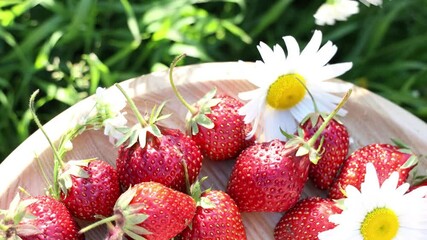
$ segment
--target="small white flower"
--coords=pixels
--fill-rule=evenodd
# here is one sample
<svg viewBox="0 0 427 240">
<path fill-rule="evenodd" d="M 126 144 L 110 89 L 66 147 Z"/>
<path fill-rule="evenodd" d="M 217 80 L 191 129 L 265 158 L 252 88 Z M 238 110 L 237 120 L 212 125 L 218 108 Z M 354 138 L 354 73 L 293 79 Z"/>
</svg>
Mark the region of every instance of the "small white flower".
<svg viewBox="0 0 427 240">
<path fill-rule="evenodd" d="M 255 90 L 239 93 L 240 98 L 249 102 L 239 109 L 239 114 L 244 115 L 245 124 L 253 122 L 254 127 L 247 137 L 253 136 L 259 123 L 266 142 L 278 138 L 276 139 L 286 140 L 279 128 L 289 133 L 294 133 L 297 128 L 297 124 L 310 113 L 314 112 L 314 107 L 306 88 L 310 91 L 316 102 L 320 112 L 331 112 L 342 99 L 333 93 L 346 92 L 352 85 L 332 81 L 328 81 L 346 72 L 352 67 L 352 63 L 328 64 L 337 51 L 337 47 L 328 41 L 321 49 L 322 33 L 316 29 L 312 38 L 301 53 L 297 41 L 291 35 L 283 38 L 287 48 L 287 56 L 282 48 L 276 44 L 271 50 L 263 41 L 259 44 L 258 49 L 263 61 L 256 61 L 255 71 L 248 80 L 256 86 Z M 340 109 L 339 115 L 345 114 L 345 110 Z"/>
<path fill-rule="evenodd" d="M 370 6 L 370 4 L 375 5 L 373 6 L 378 6 L 382 5 L 383 1 L 381 0 L 360 0 L 361 2 L 367 6 Z"/>
<path fill-rule="evenodd" d="M 109 141 L 114 144 L 116 141 L 122 138 L 124 134 L 121 130 L 125 128 L 127 123 L 127 120 L 122 113 L 119 113 L 119 114 L 112 118 L 107 118 L 109 119 L 104 120 L 103 124 L 104 126 L 104 134 L 108 136 L 109 136 Z"/>
<path fill-rule="evenodd" d="M 316 25 L 334 25 L 336 21 L 345 21 L 350 16 L 358 13 L 359 11 L 358 2 L 351 0 L 329 0 L 322 4 L 319 8 L 314 15 Z"/>
<path fill-rule="evenodd" d="M 406 183 L 398 186 L 399 172 L 393 172 L 389 178 L 385 180 L 381 186 L 378 179 L 376 171 L 372 163 L 366 164 L 366 172 L 365 179 L 360 191 L 356 188 L 350 185 L 346 187 L 347 198 L 342 199 L 342 213 L 329 216 L 329 221 L 338 225 L 334 228 L 320 233 L 318 236 L 320 240 L 340 240 L 344 239 L 359 240 L 378 240 L 405 239 L 418 240 L 425 239 L 427 235 L 427 198 L 423 197 L 427 195 L 427 187 L 421 187 L 407 193 L 410 184 Z"/>
<path fill-rule="evenodd" d="M 73 145 L 71 141 L 69 140 L 67 140 L 64 144 L 64 150 L 67 151 L 71 151 L 73 149 Z"/>
<path fill-rule="evenodd" d="M 103 107 L 109 110 L 112 114 L 113 115 L 118 114 L 126 105 L 126 100 L 122 94 L 116 89 L 115 88 L 107 90 L 105 88 L 99 87 L 98 87 L 96 91 L 96 102 L 98 107 Z"/>
<path fill-rule="evenodd" d="M 121 111 L 126 105 L 126 99 L 117 88 L 107 90 L 104 88 L 98 87 L 96 91 L 96 107 L 97 123 L 94 124 L 94 128 L 96 129 L 102 126 L 104 127 L 104 134 L 109 136 L 109 141 L 113 143 L 123 137 L 122 129 L 126 126 L 127 121 L 124 115 Z"/>
</svg>

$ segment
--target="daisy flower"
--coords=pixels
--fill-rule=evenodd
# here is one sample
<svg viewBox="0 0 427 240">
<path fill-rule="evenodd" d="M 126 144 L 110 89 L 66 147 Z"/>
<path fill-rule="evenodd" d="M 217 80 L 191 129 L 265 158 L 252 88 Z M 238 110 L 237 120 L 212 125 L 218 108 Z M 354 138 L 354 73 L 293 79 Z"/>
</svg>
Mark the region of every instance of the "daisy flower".
<svg viewBox="0 0 427 240">
<path fill-rule="evenodd" d="M 371 6 L 369 5 L 371 4 L 375 6 L 379 6 L 383 4 L 381 3 L 384 1 L 380 0 L 360 0 L 361 2 L 367 6 Z"/>
<path fill-rule="evenodd" d="M 297 42 L 291 35 L 283 37 L 287 50 L 287 56 L 282 48 L 276 44 L 272 49 L 262 42 L 257 46 L 263 61 L 256 61 L 256 71 L 248 80 L 257 87 L 255 90 L 239 93 L 239 98 L 248 102 L 239 110 L 239 114 L 243 115 L 245 123 L 253 123 L 253 130 L 248 134 L 248 138 L 252 137 L 257 130 L 258 123 L 264 135 L 265 141 L 276 139 L 286 140 L 279 128 L 289 133 L 295 132 L 298 123 L 310 113 L 314 112 L 314 107 L 306 88 L 308 89 L 316 102 L 319 112 L 331 112 L 339 102 L 341 98 L 333 94 L 345 92 L 350 88 L 350 84 L 328 81 L 346 72 L 352 67 L 352 63 L 327 64 L 337 51 L 337 47 L 329 41 L 320 48 L 323 34 L 317 29 L 302 53 Z M 339 114 L 344 115 L 346 110 L 340 110 Z"/>
<path fill-rule="evenodd" d="M 427 191 L 427 187 L 421 187 L 407 193 L 410 184 L 406 183 L 398 186 L 398 172 L 393 172 L 389 178 L 385 180 L 381 186 L 378 179 L 376 171 L 372 163 L 366 164 L 366 172 L 365 179 L 360 191 L 356 188 L 350 185 L 346 187 L 347 198 L 340 200 L 343 211 L 339 214 L 331 215 L 329 221 L 338 225 L 334 228 L 320 233 L 318 236 L 320 240 L 340 240 L 344 239 L 355 240 L 377 240 L 406 239 L 417 240 L 425 239 L 427 235 L 427 198 L 425 198 Z"/>
<path fill-rule="evenodd" d="M 321 5 L 314 15 L 316 25 L 334 25 L 336 21 L 345 21 L 350 16 L 358 13 L 359 11 L 358 2 L 351 0 L 328 0 L 323 4 Z"/>
</svg>

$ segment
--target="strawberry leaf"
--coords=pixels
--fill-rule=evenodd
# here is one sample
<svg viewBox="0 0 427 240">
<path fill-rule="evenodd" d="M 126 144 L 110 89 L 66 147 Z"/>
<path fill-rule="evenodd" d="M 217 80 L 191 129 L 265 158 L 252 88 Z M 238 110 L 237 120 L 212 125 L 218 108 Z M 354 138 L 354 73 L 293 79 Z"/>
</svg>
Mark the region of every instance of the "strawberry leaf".
<svg viewBox="0 0 427 240">
<path fill-rule="evenodd" d="M 210 100 L 211 101 L 213 99 L 216 94 L 217 89 L 215 88 L 212 89 L 207 93 L 197 102 L 200 106 L 208 104 Z"/>
<path fill-rule="evenodd" d="M 418 162 L 418 157 L 414 155 L 411 155 L 408 159 L 400 168 L 403 169 L 409 168 L 415 166 Z"/>
<path fill-rule="evenodd" d="M 202 126 L 208 129 L 212 129 L 214 126 L 214 124 L 210 118 L 209 118 L 204 114 L 198 114 L 194 119 L 194 120 L 197 124 Z"/>
<path fill-rule="evenodd" d="M 194 135 L 198 134 L 199 130 L 198 125 L 196 122 L 192 121 L 190 122 L 191 126 L 191 131 L 193 136 Z"/>
<path fill-rule="evenodd" d="M 130 188 L 121 195 L 116 202 L 114 209 L 115 210 L 127 208 L 134 197 L 136 193 L 136 189 L 130 187 Z"/>
<path fill-rule="evenodd" d="M 212 112 L 211 107 L 218 105 L 222 100 L 218 98 L 214 98 L 216 94 L 216 87 L 206 94 L 196 103 L 197 109 L 192 112 L 188 112 L 190 113 L 186 115 L 187 129 L 191 131 L 192 135 L 195 135 L 199 133 L 199 129 L 198 125 L 202 126 L 208 129 L 214 128 L 214 122 L 206 115 Z"/>
<path fill-rule="evenodd" d="M 145 240 L 147 239 L 135 233 L 128 229 L 124 229 L 123 231 L 129 236 L 133 239 L 138 240 Z"/>
<path fill-rule="evenodd" d="M 151 232 L 144 228 L 136 225 L 133 225 L 135 226 L 129 227 L 129 230 L 137 234 L 142 235 L 147 235 L 152 234 Z"/>
<path fill-rule="evenodd" d="M 289 133 L 288 133 L 285 131 L 280 127 L 278 128 L 280 128 L 280 132 L 287 138 L 285 139 L 293 139 L 295 136 Z"/>
</svg>

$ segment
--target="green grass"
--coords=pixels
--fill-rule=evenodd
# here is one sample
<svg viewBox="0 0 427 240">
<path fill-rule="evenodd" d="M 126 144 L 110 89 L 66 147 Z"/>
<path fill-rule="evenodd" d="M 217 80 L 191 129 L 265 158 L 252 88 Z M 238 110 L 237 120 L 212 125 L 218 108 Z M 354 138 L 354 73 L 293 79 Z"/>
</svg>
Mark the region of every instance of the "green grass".
<svg viewBox="0 0 427 240">
<path fill-rule="evenodd" d="M 332 40 L 339 48 L 333 62 L 352 61 L 355 66 L 343 78 L 380 94 L 410 111 L 425 121 L 427 120 L 427 43 L 427 0 L 413 0 L 409 1 L 385 0 L 382 8 L 360 5 L 360 13 L 343 22 L 339 22 L 334 26 L 317 27 L 312 16 L 322 1 L 262 0 L 155 0 L 151 1 L 109 0 L 0 0 L 0 111 L 3 115 L 0 119 L 0 162 L 35 129 L 28 108 L 29 95 L 36 89 L 41 89 L 41 96 L 36 103 L 41 120 L 45 122 L 79 100 L 95 92 L 98 86 L 109 86 L 118 81 L 166 68 L 175 56 L 185 52 L 190 56 L 182 64 L 188 64 L 217 61 L 256 60 L 260 58 L 256 46 L 261 40 L 269 44 L 281 43 L 281 36 L 293 34 L 302 45 L 308 41 L 315 28 L 324 31 L 324 39 Z"/>
</svg>

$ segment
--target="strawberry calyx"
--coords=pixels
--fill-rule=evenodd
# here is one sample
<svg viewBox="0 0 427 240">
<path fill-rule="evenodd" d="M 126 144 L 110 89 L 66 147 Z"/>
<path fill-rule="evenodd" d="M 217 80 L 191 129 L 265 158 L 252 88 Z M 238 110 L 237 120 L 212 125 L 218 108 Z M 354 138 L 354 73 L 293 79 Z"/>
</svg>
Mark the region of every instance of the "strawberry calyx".
<svg viewBox="0 0 427 240">
<path fill-rule="evenodd" d="M 320 136 L 329 123 L 347 101 L 351 94 L 352 90 L 350 89 L 344 96 L 340 102 L 330 114 L 325 117 L 323 122 L 321 125 L 309 140 L 307 142 L 304 138 L 303 130 L 298 126 L 298 135 L 294 135 L 287 133 L 281 129 L 280 130 L 283 135 L 289 139 L 285 145 L 288 148 L 297 148 L 296 156 L 301 156 L 308 155 L 309 159 L 312 163 L 317 164 L 322 154 L 321 150 L 322 148 L 323 139 L 322 138 L 318 148 L 314 149 L 313 147 Z"/>
<path fill-rule="evenodd" d="M 24 220 L 30 220 L 36 218 L 32 214 L 27 211 L 27 207 L 37 201 L 36 199 L 29 199 L 21 200 L 19 193 L 17 193 L 11 202 L 7 210 L 0 210 L 0 239 L 21 239 L 20 236 L 29 236 L 39 234 L 41 233 L 41 230 L 29 222 Z"/>
<path fill-rule="evenodd" d="M 104 224 L 107 224 L 109 231 L 109 237 L 106 239 L 113 240 L 124 239 L 125 235 L 137 240 L 144 240 L 146 239 L 140 235 L 148 235 L 152 233 L 146 229 L 138 225 L 145 221 L 149 216 L 145 214 L 139 212 L 146 207 L 142 204 L 129 204 L 136 195 L 136 188 L 130 188 L 120 196 L 117 201 L 114 207 L 114 215 L 100 220 L 80 230 L 79 233 L 84 233 L 97 227 Z M 115 222 L 115 227 L 110 223 Z"/>
<path fill-rule="evenodd" d="M 213 129 L 214 125 L 213 121 L 206 115 L 212 112 L 211 107 L 218 105 L 221 101 L 221 99 L 215 98 L 216 92 L 216 88 L 214 88 L 204 96 L 196 103 L 197 109 L 198 109 L 196 113 L 189 111 L 186 117 L 186 129 L 190 130 L 192 135 L 198 134 L 199 130 L 199 125 L 204 127 L 208 129 Z"/>
<path fill-rule="evenodd" d="M 399 150 L 401 152 L 407 154 L 411 155 L 410 156 L 406 162 L 399 168 L 404 169 L 410 168 L 418 164 L 419 160 L 419 157 L 411 150 L 409 146 L 399 139 L 392 138 L 391 140 Z"/>
<path fill-rule="evenodd" d="M 66 166 L 62 169 L 61 170 L 58 177 L 59 186 L 61 190 L 62 193 L 66 196 L 67 196 L 68 191 L 72 186 L 72 177 L 70 176 L 74 176 L 80 178 L 89 178 L 89 176 L 88 172 L 83 169 L 82 167 L 88 167 L 91 161 L 93 161 L 97 159 L 98 158 L 90 158 L 92 159 L 75 160 L 71 160 L 67 162 Z"/>
<path fill-rule="evenodd" d="M 183 97 L 178 90 L 174 83 L 173 78 L 173 70 L 178 62 L 187 55 L 183 54 L 176 57 L 170 66 L 169 73 L 169 77 L 170 83 L 175 94 L 181 103 L 188 109 L 188 113 L 186 117 L 186 129 L 193 135 L 198 134 L 199 130 L 199 125 L 211 130 L 214 126 L 213 121 L 206 115 L 212 112 L 211 108 L 217 105 L 221 102 L 221 99 L 215 98 L 216 92 L 216 88 L 214 88 L 206 94 L 199 100 L 193 105 L 189 104 Z"/>
<path fill-rule="evenodd" d="M 202 187 L 202 183 L 209 177 L 205 176 L 200 179 L 201 180 L 197 180 L 192 184 L 190 185 L 188 170 L 186 162 L 183 159 L 182 164 L 184 169 L 184 173 L 186 185 L 187 187 L 187 194 L 188 194 L 195 200 L 196 204 L 197 207 L 201 207 L 204 209 L 211 209 L 215 207 L 215 205 L 211 200 L 206 197 L 201 196 L 204 194 L 212 190 L 210 188 L 203 190 Z"/>
<path fill-rule="evenodd" d="M 121 130 L 124 134 L 122 138 L 117 141 L 116 146 L 119 146 L 123 144 L 128 141 L 127 148 L 132 147 L 138 140 L 141 148 L 144 148 L 147 142 L 147 139 L 150 133 L 156 137 L 161 137 L 162 133 L 157 125 L 158 122 L 167 118 L 172 114 L 163 115 L 161 114 L 166 102 L 162 102 L 158 107 L 156 106 L 153 107 L 150 115 L 147 121 L 142 115 L 139 111 L 134 102 L 127 94 L 123 88 L 118 84 L 114 84 L 122 93 L 125 97 L 138 121 L 139 122 L 130 128 L 122 128 Z"/>
</svg>

